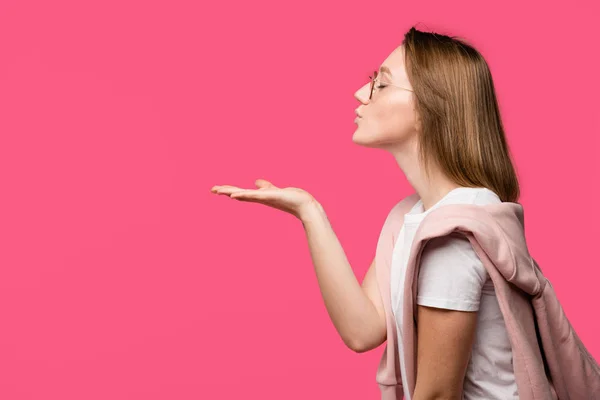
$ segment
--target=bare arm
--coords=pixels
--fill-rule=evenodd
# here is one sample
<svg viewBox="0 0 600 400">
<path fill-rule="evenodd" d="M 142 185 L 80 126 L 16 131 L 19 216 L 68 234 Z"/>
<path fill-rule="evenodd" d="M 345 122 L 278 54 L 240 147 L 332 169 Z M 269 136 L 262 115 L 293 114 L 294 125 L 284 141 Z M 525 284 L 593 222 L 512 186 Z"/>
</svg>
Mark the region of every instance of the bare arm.
<svg viewBox="0 0 600 400">
<path fill-rule="evenodd" d="M 374 306 L 379 316 L 379 326 L 375 329 L 373 331 L 364 343 L 364 351 L 368 351 L 377 347 L 385 341 L 387 337 L 386 319 L 383 301 L 376 277 L 375 267 L 376 269 L 376 262 L 374 258 L 363 279 L 362 286 L 363 291 Z"/>
<path fill-rule="evenodd" d="M 386 325 L 384 309 L 375 274 L 375 259 L 372 263 L 364 278 L 362 285 L 360 285 L 348 261 L 344 251 L 326 216 L 325 212 L 319 203 L 315 202 L 312 206 L 306 208 L 300 218 L 304 227 L 308 242 L 309 248 L 321 293 L 328 313 L 336 329 L 347 346 L 357 352 L 363 352 L 375 348 L 386 340 Z"/>
<path fill-rule="evenodd" d="M 477 317 L 477 313 L 428 307 L 419 305 L 418 310 L 417 339 L 417 375 L 413 400 L 462 400 L 463 383 L 471 352 L 471 347 L 474 339 Z"/>
</svg>

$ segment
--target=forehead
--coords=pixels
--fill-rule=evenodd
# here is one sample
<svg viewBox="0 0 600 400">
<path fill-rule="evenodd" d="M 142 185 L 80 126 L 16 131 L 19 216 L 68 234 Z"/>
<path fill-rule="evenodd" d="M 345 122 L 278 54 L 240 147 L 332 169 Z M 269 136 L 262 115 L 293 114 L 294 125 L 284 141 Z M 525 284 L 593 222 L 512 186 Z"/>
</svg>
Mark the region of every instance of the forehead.
<svg viewBox="0 0 600 400">
<path fill-rule="evenodd" d="M 395 49 L 389 55 L 380 66 L 380 71 L 400 82 L 407 80 L 406 72 L 404 64 L 404 53 L 403 48 L 404 47 L 400 46 Z"/>
</svg>

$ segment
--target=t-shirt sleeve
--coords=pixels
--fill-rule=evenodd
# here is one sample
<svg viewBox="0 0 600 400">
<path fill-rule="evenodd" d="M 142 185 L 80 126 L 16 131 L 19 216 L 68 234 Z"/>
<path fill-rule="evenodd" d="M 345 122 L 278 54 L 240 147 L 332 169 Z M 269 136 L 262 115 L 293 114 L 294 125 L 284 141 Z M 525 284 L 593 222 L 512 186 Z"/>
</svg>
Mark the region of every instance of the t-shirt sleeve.
<svg viewBox="0 0 600 400">
<path fill-rule="evenodd" d="M 432 307 L 465 311 L 478 311 L 483 286 L 488 277 L 488 273 L 468 240 L 464 235 L 455 232 L 448 235 L 434 238 L 428 241 L 422 251 L 418 278 L 417 299 L 417 304 Z"/>
</svg>

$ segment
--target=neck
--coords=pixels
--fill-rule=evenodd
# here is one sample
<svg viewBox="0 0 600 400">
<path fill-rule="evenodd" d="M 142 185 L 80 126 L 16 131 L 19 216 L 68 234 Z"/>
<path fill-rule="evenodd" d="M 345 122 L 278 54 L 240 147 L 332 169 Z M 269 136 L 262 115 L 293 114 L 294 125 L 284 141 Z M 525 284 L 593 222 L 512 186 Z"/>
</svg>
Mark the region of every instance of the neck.
<svg viewBox="0 0 600 400">
<path fill-rule="evenodd" d="M 425 174 L 424 169 L 420 164 L 418 160 L 416 140 L 409 146 L 405 146 L 401 149 L 392 152 L 393 156 L 409 182 L 421 199 L 425 211 L 434 205 L 452 190 L 461 186 L 449 180 L 437 167 L 432 167 L 429 179 Z"/>
</svg>

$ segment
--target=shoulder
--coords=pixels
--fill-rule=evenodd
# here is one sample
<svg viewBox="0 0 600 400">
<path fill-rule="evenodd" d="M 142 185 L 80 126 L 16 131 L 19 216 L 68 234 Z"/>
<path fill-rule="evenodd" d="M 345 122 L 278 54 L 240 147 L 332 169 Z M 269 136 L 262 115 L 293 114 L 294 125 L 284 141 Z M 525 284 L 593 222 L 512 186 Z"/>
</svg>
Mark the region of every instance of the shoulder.
<svg viewBox="0 0 600 400">
<path fill-rule="evenodd" d="M 464 235 L 455 232 L 447 235 L 431 239 L 426 243 L 421 255 L 418 276 L 418 291 L 417 303 L 425 306 L 467 311 L 478 311 L 483 286 L 488 278 L 487 271 L 473 249 L 469 241 Z"/>
<path fill-rule="evenodd" d="M 406 196 L 394 205 L 388 214 L 388 218 L 393 217 L 399 216 L 403 216 L 407 212 L 418 202 L 420 198 L 417 193 L 413 193 L 407 196 Z"/>
<path fill-rule="evenodd" d="M 455 232 L 450 233 L 450 234 L 430 239 L 425 245 L 422 251 L 420 265 L 420 273 L 425 279 L 437 276 L 446 276 L 451 277 L 451 281 L 463 279 L 472 281 L 483 285 L 487 277 L 487 272 L 483 264 L 477 255 L 467 237 L 461 233 Z"/>
<path fill-rule="evenodd" d="M 390 232 L 394 232 L 400 229 L 400 225 L 405 215 L 419 199 L 418 193 L 414 193 L 405 197 L 394 205 L 391 209 L 387 214 L 383 225 L 382 234 Z"/>
<path fill-rule="evenodd" d="M 470 242 L 466 236 L 458 232 L 451 232 L 449 234 L 433 238 L 428 240 L 424 247 L 422 256 L 425 256 L 437 258 L 445 256 L 453 256 L 457 257 L 472 256 L 471 252 L 475 253 Z"/>
</svg>

